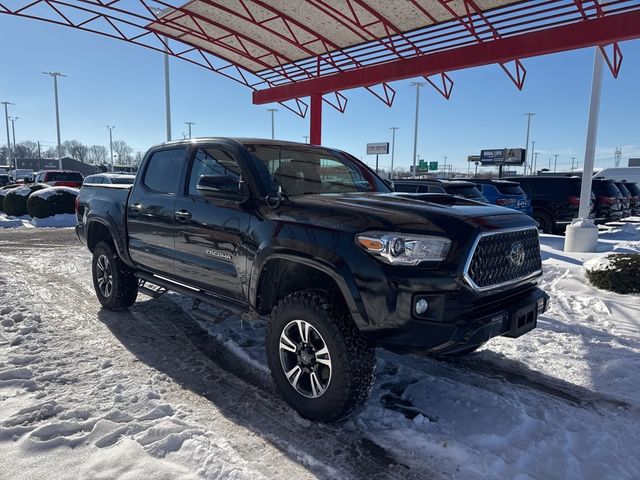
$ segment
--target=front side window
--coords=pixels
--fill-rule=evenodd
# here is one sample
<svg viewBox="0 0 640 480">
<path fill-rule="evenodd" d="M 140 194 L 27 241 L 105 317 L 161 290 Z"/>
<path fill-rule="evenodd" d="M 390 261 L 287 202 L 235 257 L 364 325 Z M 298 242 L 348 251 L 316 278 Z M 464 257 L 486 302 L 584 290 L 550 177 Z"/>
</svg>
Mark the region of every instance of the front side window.
<svg viewBox="0 0 640 480">
<path fill-rule="evenodd" d="M 148 162 L 143 180 L 143 184 L 148 188 L 158 193 L 175 194 L 177 189 L 178 181 L 184 160 L 185 152 L 185 148 L 177 148 L 173 149 L 165 150 L 155 152 Z"/>
<path fill-rule="evenodd" d="M 238 189 L 238 193 L 240 192 L 241 178 L 241 171 L 239 166 L 235 159 L 225 151 L 218 148 L 199 148 L 195 154 L 190 171 L 188 187 L 188 194 L 196 196 L 201 195 L 197 189 L 197 184 L 202 176 L 229 176 L 237 181 Z"/>
<path fill-rule="evenodd" d="M 270 183 L 269 190 L 281 189 L 287 196 L 296 196 L 308 194 L 373 192 L 390 192 L 389 188 L 368 169 L 359 163 L 344 155 L 321 148 L 294 147 L 275 145 L 246 145 L 247 149 L 258 163 L 258 167 Z"/>
</svg>

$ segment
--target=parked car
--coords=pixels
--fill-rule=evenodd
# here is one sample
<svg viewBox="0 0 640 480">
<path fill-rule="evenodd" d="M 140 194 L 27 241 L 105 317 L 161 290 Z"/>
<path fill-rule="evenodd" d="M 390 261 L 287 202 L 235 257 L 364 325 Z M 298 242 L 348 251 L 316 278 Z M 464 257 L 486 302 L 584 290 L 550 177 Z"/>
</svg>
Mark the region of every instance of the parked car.
<svg viewBox="0 0 640 480">
<path fill-rule="evenodd" d="M 26 181 L 32 181 L 34 172 L 30 169 L 12 169 L 9 173 L 14 182 L 22 181 L 23 184 Z"/>
<path fill-rule="evenodd" d="M 84 178 L 83 185 L 90 184 L 133 184 L 135 179 L 135 175 L 131 175 L 112 173 L 102 173 L 90 175 Z"/>
<path fill-rule="evenodd" d="M 400 179 L 392 181 L 396 192 L 413 193 L 444 193 L 485 203 L 488 203 L 487 197 L 485 198 L 476 184 L 466 181 L 438 179 Z"/>
<path fill-rule="evenodd" d="M 499 179 L 468 179 L 468 181 L 475 183 L 479 188 L 482 194 L 487 198 L 488 202 L 496 205 L 514 209 L 532 216 L 533 210 L 532 211 L 531 201 L 518 182 Z"/>
<path fill-rule="evenodd" d="M 0 187 L 3 186 L 8 185 L 12 183 L 11 177 L 7 174 L 0 174 Z"/>
<path fill-rule="evenodd" d="M 594 175 L 594 178 L 600 178 L 611 179 L 615 181 L 621 181 L 625 180 L 631 182 L 635 182 L 640 183 L 640 167 L 614 167 L 610 168 L 607 168 L 600 171 Z"/>
<path fill-rule="evenodd" d="M 581 178 L 574 176 L 549 176 L 542 175 L 538 176 L 507 177 L 503 179 L 518 182 L 530 199 L 533 212 L 532 215 L 538 226 L 544 233 L 562 233 L 570 222 L 578 216 L 581 186 Z M 594 198 L 592 194 L 592 204 Z M 592 212 L 593 204 L 590 209 Z"/>
<path fill-rule="evenodd" d="M 537 315 L 546 310 L 548 297 L 536 284 L 541 274 L 541 259 L 537 227 L 531 218 L 521 213 L 449 195 L 420 196 L 394 193 L 371 169 L 348 153 L 318 146 L 273 140 L 203 138 L 165 143 L 148 150 L 133 186 L 88 184 L 81 188 L 77 205 L 77 235 L 93 254 L 92 275 L 97 298 L 106 310 L 123 310 L 134 304 L 139 290 L 154 297 L 171 290 L 194 299 L 192 315 L 204 321 L 219 321 L 221 316 L 199 308 L 204 304 L 244 315 L 245 320 L 268 314 L 266 356 L 275 384 L 287 402 L 304 417 L 325 422 L 342 418 L 366 401 L 374 379 L 376 344 L 407 350 L 421 349 L 443 354 L 468 353 L 495 336 L 518 337 L 535 328 Z"/>
<path fill-rule="evenodd" d="M 76 171 L 62 170 L 48 170 L 35 173 L 35 183 L 45 183 L 52 186 L 64 186 L 76 188 L 80 188 L 82 186 L 83 178 L 82 174 Z"/>
<path fill-rule="evenodd" d="M 624 185 L 631 194 L 631 207 L 632 215 L 640 215 L 640 187 L 636 182 L 632 182 L 622 181 Z"/>
<path fill-rule="evenodd" d="M 621 208 L 622 218 L 626 218 L 632 215 L 632 195 L 623 182 L 614 181 L 614 183 L 622 195 L 621 200 L 622 205 Z"/>
<path fill-rule="evenodd" d="M 622 195 L 620 191 L 616 186 L 613 180 L 609 179 L 595 178 L 592 181 L 592 190 L 596 197 L 595 207 L 596 223 L 603 223 L 620 220 L 622 217 Z"/>
</svg>

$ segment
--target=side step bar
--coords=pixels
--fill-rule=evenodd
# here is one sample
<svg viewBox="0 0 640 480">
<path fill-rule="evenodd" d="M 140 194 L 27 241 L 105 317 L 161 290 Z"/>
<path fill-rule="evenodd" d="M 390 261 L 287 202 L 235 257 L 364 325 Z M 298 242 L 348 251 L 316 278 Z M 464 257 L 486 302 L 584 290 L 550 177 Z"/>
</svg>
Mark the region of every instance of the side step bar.
<svg viewBox="0 0 640 480">
<path fill-rule="evenodd" d="M 200 290 L 185 286 L 157 276 L 153 274 L 139 271 L 135 274 L 138 279 L 157 285 L 161 287 L 192 298 L 204 303 L 209 304 L 216 308 L 227 310 L 233 313 L 241 315 L 251 311 L 250 307 L 246 304 L 242 304 L 225 298 L 215 296 Z M 194 308 L 194 316 L 202 315 L 204 320 L 210 320 L 209 317 L 218 318 L 203 311 L 200 311 Z M 146 294 L 147 287 L 142 287 L 141 291 Z M 152 292 L 151 296 L 154 296 Z"/>
</svg>

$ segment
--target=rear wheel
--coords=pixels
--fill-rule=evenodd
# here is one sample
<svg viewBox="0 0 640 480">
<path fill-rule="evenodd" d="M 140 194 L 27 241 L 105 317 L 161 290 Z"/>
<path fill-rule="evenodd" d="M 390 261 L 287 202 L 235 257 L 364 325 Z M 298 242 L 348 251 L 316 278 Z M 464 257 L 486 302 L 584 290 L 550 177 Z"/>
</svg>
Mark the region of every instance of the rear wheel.
<svg viewBox="0 0 640 480">
<path fill-rule="evenodd" d="M 375 358 L 374 351 L 352 322 L 345 310 L 332 301 L 326 293 L 314 291 L 303 291 L 293 293 L 282 299 L 272 311 L 267 334 L 267 354 L 269 366 L 275 383 L 287 403 L 304 417 L 320 421 L 333 421 L 345 417 L 363 404 L 367 399 L 374 381 Z"/>
<path fill-rule="evenodd" d="M 554 228 L 553 221 L 550 215 L 545 212 L 541 211 L 535 210 L 533 214 L 533 218 L 536 222 L 539 230 L 545 233 L 552 233 Z"/>
<path fill-rule="evenodd" d="M 131 269 L 126 266 L 118 256 L 111 245 L 105 242 L 99 242 L 95 247 L 93 252 L 92 269 L 92 273 L 94 286 L 98 299 L 104 308 L 114 311 L 124 310 L 131 306 L 136 301 L 138 290 L 137 291 L 138 282 Z"/>
</svg>

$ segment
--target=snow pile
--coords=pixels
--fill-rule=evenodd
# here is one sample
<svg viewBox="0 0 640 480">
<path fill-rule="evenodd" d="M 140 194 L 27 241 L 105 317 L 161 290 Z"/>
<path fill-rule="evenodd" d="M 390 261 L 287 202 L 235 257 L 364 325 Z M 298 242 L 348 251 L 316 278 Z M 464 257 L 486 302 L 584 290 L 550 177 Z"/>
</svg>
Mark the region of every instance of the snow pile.
<svg viewBox="0 0 640 480">
<path fill-rule="evenodd" d="M 33 218 L 27 215 L 17 217 L 9 216 L 3 213 L 0 213 L 0 229 L 5 228 L 16 228 L 23 227 L 30 228 L 34 227 L 45 228 L 54 228 L 73 227 L 76 225 L 77 221 L 75 214 L 59 214 L 46 218 L 41 219 L 37 218 Z"/>
</svg>

